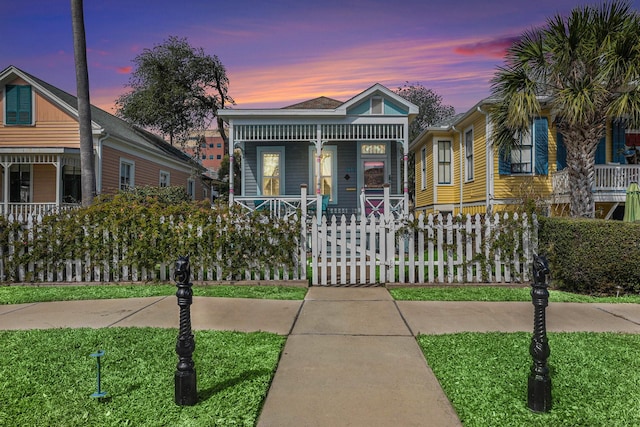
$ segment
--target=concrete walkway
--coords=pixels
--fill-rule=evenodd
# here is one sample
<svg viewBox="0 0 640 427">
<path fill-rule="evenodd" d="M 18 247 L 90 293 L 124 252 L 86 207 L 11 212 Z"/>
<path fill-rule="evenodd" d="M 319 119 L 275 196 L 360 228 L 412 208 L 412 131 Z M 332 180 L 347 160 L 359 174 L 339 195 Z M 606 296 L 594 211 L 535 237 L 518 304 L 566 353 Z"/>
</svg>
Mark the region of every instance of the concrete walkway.
<svg viewBox="0 0 640 427">
<path fill-rule="evenodd" d="M 531 332 L 533 322 L 533 307 L 531 303 L 451 302 L 422 302 L 394 301 L 385 288 L 335 288 L 311 287 L 304 301 L 284 301 L 195 297 L 191 308 L 193 329 L 266 331 L 289 336 L 258 422 L 258 426 L 459 426 L 460 422 L 429 367 L 414 338 L 418 334 L 436 334 L 474 331 Z M 0 328 L 9 330 L 34 328 L 140 326 L 177 328 L 179 308 L 175 297 L 150 297 L 113 300 L 78 301 L 8 305 L 0 305 Z M 551 303 L 547 310 L 547 331 L 583 331 L 640 333 L 640 304 L 597 304 Z"/>
</svg>

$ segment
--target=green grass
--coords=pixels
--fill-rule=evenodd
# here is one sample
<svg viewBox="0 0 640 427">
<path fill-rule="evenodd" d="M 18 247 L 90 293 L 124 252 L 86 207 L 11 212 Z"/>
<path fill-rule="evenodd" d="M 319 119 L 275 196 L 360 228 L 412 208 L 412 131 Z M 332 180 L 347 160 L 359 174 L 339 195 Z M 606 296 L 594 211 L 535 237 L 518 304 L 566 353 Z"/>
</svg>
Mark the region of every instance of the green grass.
<svg viewBox="0 0 640 427">
<path fill-rule="evenodd" d="M 274 372 L 286 338 L 275 334 L 204 331 L 195 331 L 196 349 L 194 354 L 199 400 L 195 406 L 183 407 L 174 404 L 174 374 L 177 361 L 175 350 L 177 330 L 146 328 L 107 328 L 103 329 L 64 329 L 17 331 L 0 331 L 0 340 L 3 348 L 0 354 L 0 425 L 27 426 L 244 426 L 254 426 Z M 108 393 L 103 401 L 90 397 L 96 390 L 96 360 L 89 355 L 99 349 L 106 351 L 102 361 L 102 390 Z"/>
<path fill-rule="evenodd" d="M 56 301 L 123 298 L 163 296 L 175 295 L 177 289 L 176 286 L 164 285 L 99 285 L 76 286 L 67 285 L 63 286 L 0 286 L 0 304 L 11 304 Z M 276 286 L 201 286 L 193 285 L 193 296 L 270 299 L 291 300 L 303 300 L 308 288 L 298 287 Z"/>
<path fill-rule="evenodd" d="M 521 333 L 463 333 L 451 335 L 421 336 L 418 339 L 427 360 L 466 427 L 479 426 L 538 426 L 542 427 L 569 426 L 636 426 L 640 424 L 640 335 L 605 333 L 552 333 L 548 335 L 551 353 L 548 363 L 551 371 L 552 391 L 552 410 L 546 414 L 535 414 L 527 408 L 527 380 L 532 362 L 528 350 L 531 334 Z"/>
<path fill-rule="evenodd" d="M 522 287 L 469 286 L 444 286 L 436 287 L 395 288 L 390 290 L 391 295 L 397 300 L 418 301 L 531 301 L 530 287 Z M 617 297 L 598 297 L 576 294 L 555 290 L 550 290 L 549 302 L 610 303 L 640 303 L 640 295 L 628 295 Z"/>
</svg>

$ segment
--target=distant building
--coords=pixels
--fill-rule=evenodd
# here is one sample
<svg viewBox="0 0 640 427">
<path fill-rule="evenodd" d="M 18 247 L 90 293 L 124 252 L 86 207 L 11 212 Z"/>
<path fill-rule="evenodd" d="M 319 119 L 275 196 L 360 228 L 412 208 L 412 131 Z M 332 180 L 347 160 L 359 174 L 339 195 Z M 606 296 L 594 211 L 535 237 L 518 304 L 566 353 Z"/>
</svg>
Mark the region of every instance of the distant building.
<svg viewBox="0 0 640 427">
<path fill-rule="evenodd" d="M 200 163 L 207 170 L 206 174 L 212 178 L 217 179 L 220 166 L 223 157 L 225 153 L 224 148 L 224 142 L 217 129 L 212 130 L 206 130 L 203 135 L 195 135 L 190 138 L 185 147 L 185 151 Z"/>
</svg>

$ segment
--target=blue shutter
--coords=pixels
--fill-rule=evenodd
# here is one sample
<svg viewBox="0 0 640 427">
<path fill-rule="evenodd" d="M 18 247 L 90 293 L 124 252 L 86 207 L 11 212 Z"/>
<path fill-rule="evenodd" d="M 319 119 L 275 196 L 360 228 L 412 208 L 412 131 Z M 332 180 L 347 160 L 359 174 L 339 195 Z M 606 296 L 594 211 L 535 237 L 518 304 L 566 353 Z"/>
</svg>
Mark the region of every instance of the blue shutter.
<svg viewBox="0 0 640 427">
<path fill-rule="evenodd" d="M 626 139 L 625 130 L 626 126 L 622 120 L 614 120 L 612 123 L 612 161 L 622 164 L 626 164 L 626 159 L 623 153 L 625 149 L 625 137 Z"/>
<path fill-rule="evenodd" d="M 602 137 L 597 147 L 595 154 L 595 164 L 605 164 L 606 162 L 606 137 Z"/>
<path fill-rule="evenodd" d="M 5 124 L 17 124 L 18 110 L 18 86 L 10 85 L 6 85 L 6 94 L 5 98 L 6 102 L 5 110 L 6 108 Z"/>
<path fill-rule="evenodd" d="M 31 104 L 31 86 L 7 85 L 6 90 L 5 124 L 31 124 L 32 119 L 31 114 L 32 107 Z"/>
<path fill-rule="evenodd" d="M 557 132 L 556 141 L 556 165 L 558 171 L 563 169 L 567 166 L 567 162 L 566 158 L 567 156 L 566 147 L 564 143 L 562 134 L 559 132 Z"/>
<path fill-rule="evenodd" d="M 535 161 L 535 173 L 539 175 L 548 175 L 548 123 L 546 118 L 536 118 L 534 121 L 534 139 Z"/>
<path fill-rule="evenodd" d="M 31 86 L 18 86 L 19 89 L 18 94 L 18 124 L 31 124 Z"/>
<path fill-rule="evenodd" d="M 499 159 L 499 174 L 502 175 L 510 175 L 511 173 L 511 166 L 510 157 L 507 153 L 506 155 L 506 150 L 503 148 L 501 148 L 498 153 Z"/>
</svg>

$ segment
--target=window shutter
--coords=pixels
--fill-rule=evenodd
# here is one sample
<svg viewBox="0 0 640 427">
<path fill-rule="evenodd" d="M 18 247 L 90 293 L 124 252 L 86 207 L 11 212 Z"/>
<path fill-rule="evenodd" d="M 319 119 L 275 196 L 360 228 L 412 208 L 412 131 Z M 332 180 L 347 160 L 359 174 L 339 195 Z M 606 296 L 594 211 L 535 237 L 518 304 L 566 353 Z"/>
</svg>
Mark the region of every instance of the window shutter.
<svg viewBox="0 0 640 427">
<path fill-rule="evenodd" d="M 546 118 L 536 118 L 534 121 L 534 138 L 535 160 L 535 173 L 539 175 L 548 175 L 548 123 Z"/>
<path fill-rule="evenodd" d="M 501 148 L 498 153 L 499 159 L 499 174 L 502 175 L 510 175 L 511 173 L 511 166 L 510 157 L 507 153 L 506 149 L 502 148 Z"/>
<path fill-rule="evenodd" d="M 556 152 L 556 163 L 558 171 L 564 169 L 567 165 L 566 157 L 567 157 L 566 147 L 564 143 L 562 134 L 559 132 L 557 132 L 556 141 L 557 145 Z"/>
<path fill-rule="evenodd" d="M 31 86 L 18 86 L 19 89 L 18 94 L 18 124 L 31 124 Z"/>
<path fill-rule="evenodd" d="M 5 124 L 17 124 L 18 110 L 18 87 L 13 85 L 6 85 L 6 97 L 5 95 L 6 102 L 6 111 Z"/>
<path fill-rule="evenodd" d="M 606 162 L 606 137 L 602 137 L 597 147 L 595 154 L 595 164 L 605 164 Z"/>
<path fill-rule="evenodd" d="M 31 124 L 31 87 L 22 85 L 6 85 L 6 94 L 5 98 L 6 102 L 5 112 L 6 110 L 5 124 Z"/>
<path fill-rule="evenodd" d="M 621 120 L 613 120 L 612 123 L 612 158 L 613 162 L 617 162 L 621 164 L 626 164 L 626 159 L 623 153 L 624 152 L 626 135 L 625 134 L 625 123 Z"/>
</svg>

